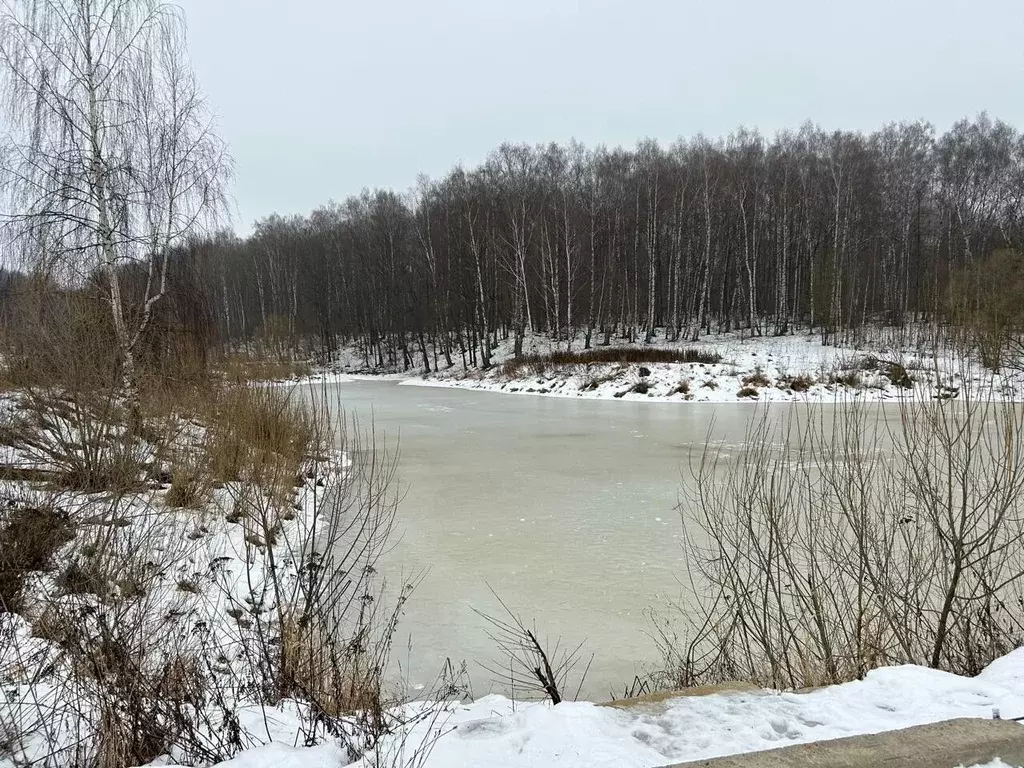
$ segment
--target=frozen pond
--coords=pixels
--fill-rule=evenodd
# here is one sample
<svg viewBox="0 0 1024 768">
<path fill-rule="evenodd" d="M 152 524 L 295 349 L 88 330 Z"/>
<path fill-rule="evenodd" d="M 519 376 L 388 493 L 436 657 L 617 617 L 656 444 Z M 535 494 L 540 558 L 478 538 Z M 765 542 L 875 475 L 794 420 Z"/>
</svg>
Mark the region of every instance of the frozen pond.
<svg viewBox="0 0 1024 768">
<path fill-rule="evenodd" d="M 348 414 L 373 423 L 389 444 L 400 443 L 400 477 L 405 495 L 399 513 L 400 538 L 381 566 L 389 579 L 420 570 L 426 574 L 407 607 L 393 656 L 408 684 L 431 686 L 445 658 L 469 663 L 475 696 L 506 690 L 478 662 L 495 663 L 500 657 L 475 609 L 494 614 L 501 611 L 487 585 L 526 620 L 535 620 L 539 633 L 574 645 L 586 639 L 585 649 L 596 654 L 583 693 L 601 700 L 659 663 L 645 612 L 679 599 L 684 572 L 678 504 L 681 483 L 691 456 L 699 456 L 711 427 L 716 439 L 739 446 L 755 409 L 751 404 L 708 405 L 576 400 L 399 385 L 388 380 L 335 384 Z M 798 406 L 777 405 L 779 413 Z"/>
</svg>

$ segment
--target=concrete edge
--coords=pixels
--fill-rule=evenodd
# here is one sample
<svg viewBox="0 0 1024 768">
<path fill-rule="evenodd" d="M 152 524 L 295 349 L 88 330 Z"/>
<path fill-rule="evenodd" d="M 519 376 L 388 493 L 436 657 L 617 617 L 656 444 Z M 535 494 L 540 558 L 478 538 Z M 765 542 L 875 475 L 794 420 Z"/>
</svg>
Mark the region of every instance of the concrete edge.
<svg viewBox="0 0 1024 768">
<path fill-rule="evenodd" d="M 863 735 L 677 764 L 665 768 L 806 768 L 951 768 L 987 763 L 997 758 L 1013 766 L 1024 766 L 1024 726 L 1012 721 L 964 718 L 869 735 Z"/>
</svg>

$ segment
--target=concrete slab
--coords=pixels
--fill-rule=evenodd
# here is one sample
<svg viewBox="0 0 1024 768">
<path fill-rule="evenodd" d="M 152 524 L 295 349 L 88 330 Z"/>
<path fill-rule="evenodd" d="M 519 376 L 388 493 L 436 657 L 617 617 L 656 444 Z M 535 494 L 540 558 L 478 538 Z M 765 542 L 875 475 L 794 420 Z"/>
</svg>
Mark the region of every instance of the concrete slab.
<svg viewBox="0 0 1024 768">
<path fill-rule="evenodd" d="M 737 681 L 732 681 L 719 684 L 659 692 L 626 699 L 621 699 L 600 703 L 599 706 L 626 710 L 635 709 L 649 709 L 662 706 L 677 698 L 697 697 L 733 693 L 757 693 L 765 690 L 749 683 Z"/>
<path fill-rule="evenodd" d="M 674 765 L 665 768 L 849 768 L 952 768 L 986 763 L 998 758 L 1012 766 L 1024 766 L 1024 726 L 1012 721 L 972 719 L 958 719 L 884 733 L 852 737 Z"/>
</svg>

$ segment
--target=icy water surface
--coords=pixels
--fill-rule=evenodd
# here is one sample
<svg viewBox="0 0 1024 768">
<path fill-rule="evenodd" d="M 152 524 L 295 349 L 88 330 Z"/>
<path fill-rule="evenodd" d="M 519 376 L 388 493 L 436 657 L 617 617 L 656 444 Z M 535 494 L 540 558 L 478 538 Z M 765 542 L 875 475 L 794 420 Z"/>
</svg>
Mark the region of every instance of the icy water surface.
<svg viewBox="0 0 1024 768">
<path fill-rule="evenodd" d="M 680 599 L 684 570 L 679 494 L 691 457 L 699 457 L 709 432 L 738 451 L 755 409 L 751 404 L 663 404 L 533 397 L 454 389 L 401 386 L 384 380 L 329 385 L 329 399 L 338 394 L 348 414 L 375 425 L 391 445 L 400 443 L 400 478 L 405 495 L 399 513 L 400 538 L 380 568 L 392 580 L 414 571 L 426 573 L 407 607 L 393 657 L 408 685 L 430 687 L 445 658 L 468 663 L 475 695 L 509 691 L 479 664 L 502 665 L 483 619 L 473 611 L 501 612 L 489 584 L 510 607 L 535 622 L 540 633 L 575 646 L 582 640 L 595 656 L 582 694 L 601 700 L 659 664 L 646 612 Z M 781 414 L 794 405 L 772 406 Z"/>
</svg>

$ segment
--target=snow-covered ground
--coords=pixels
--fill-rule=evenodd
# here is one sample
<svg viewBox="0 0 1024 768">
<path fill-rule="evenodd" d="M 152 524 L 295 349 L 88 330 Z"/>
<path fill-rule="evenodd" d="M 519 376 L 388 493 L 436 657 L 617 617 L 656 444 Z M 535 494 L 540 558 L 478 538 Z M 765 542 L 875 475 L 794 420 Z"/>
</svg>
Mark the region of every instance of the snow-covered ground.
<svg viewBox="0 0 1024 768">
<path fill-rule="evenodd" d="M 539 768 L 643 768 L 908 727 L 960 717 L 991 718 L 996 708 L 1004 718 L 1024 715 L 1024 652 L 1022 648 L 996 661 L 974 679 L 914 666 L 893 667 L 871 671 L 864 680 L 804 693 L 766 691 L 677 698 L 661 703 L 622 710 L 590 703 L 524 704 L 493 695 L 471 703 L 441 705 L 411 726 L 386 739 L 379 753 L 351 765 L 361 768 L 416 765 L 425 768 Z M 225 768 L 324 768 L 338 766 L 338 749 L 327 744 L 310 748 L 296 747 L 300 725 L 283 713 L 274 718 L 278 743 L 250 750 L 221 765 Z M 407 705 L 420 714 L 430 711 L 428 704 Z"/>
<path fill-rule="evenodd" d="M 142 665 L 160 669 L 173 659 L 194 660 L 219 682 L 197 731 L 208 731 L 211 744 L 220 738 L 219 726 L 237 714 L 242 726 L 238 741 L 247 746 L 259 746 L 280 736 L 262 714 L 264 708 L 247 703 L 258 699 L 261 633 L 273 633 L 280 604 L 298 598 L 299 564 L 295 555 L 316 536 L 325 492 L 342 477 L 348 460 L 335 452 L 310 461 L 296 481 L 289 509 L 268 527 L 259 510 L 280 509 L 261 502 L 259 489 L 250 484 L 216 483 L 200 507 L 182 508 L 167 504 L 168 483 L 151 483 L 147 489 L 119 494 L 60 491 L 22 480 L 0 480 L 0 497 L 7 509 L 60 509 L 72 523 L 76 534 L 53 559 L 55 569 L 28 578 L 21 615 L 0 610 L 0 768 L 35 766 L 71 768 L 82 763 L 94 739 L 102 686 L 94 685 L 60 648 L 57 633 L 76 642 L 115 642 Z M 107 558 L 118 570 L 104 599 L 90 590 L 98 581 L 78 590 L 57 583 L 74 562 L 87 574 L 89 559 L 99 546 L 107 548 Z M 0 448 L 0 464 L 21 470 L 52 471 L 56 468 L 33 444 Z M 187 423 L 174 441 L 181 450 L 204 438 L 201 426 Z M 152 446 L 139 438 L 138 456 L 153 460 Z M 20 409 L 15 400 L 3 398 L 0 407 L 10 415 Z M 76 436 L 75 428 L 66 423 L 52 427 Z M 262 540 L 272 529 L 275 541 Z"/>
<path fill-rule="evenodd" d="M 138 633 L 152 634 L 152 650 L 161 656 L 170 650 L 183 656 L 211 654 L 211 670 L 221 678 L 234 706 L 245 712 L 245 700 L 255 695 L 257 670 L 251 668 L 257 625 L 272 626 L 277 605 L 271 578 L 290 596 L 294 592 L 298 574 L 291 548 L 309 539 L 308 527 L 317 493 L 322 493 L 314 476 L 297 489 L 294 519 L 283 521 L 272 567 L 267 548 L 254 542 L 254 531 L 230 514 L 238 500 L 227 487 L 216 491 L 204 514 L 163 506 L 164 488 L 136 498 L 118 508 L 113 526 L 125 526 L 119 533 L 130 544 L 144 548 L 159 567 L 146 585 L 147 593 L 136 606 L 116 615 L 118 622 L 140 622 Z M 19 735 L 9 763 L 0 750 L 0 768 L 34 764 L 43 757 L 68 748 L 89 731 L 88 695 L 82 697 L 57 648 L 39 637 L 31 621 L 41 617 L 0 613 L 0 700 L 0 730 Z M 94 609 L 104 610 L 102 604 L 90 594 L 57 598 L 67 609 L 62 615 L 73 616 L 78 606 L 86 623 Z M 62 502 L 80 522 L 108 507 L 84 496 L 67 496 Z M 242 738 L 253 745 L 266 741 L 268 729 L 255 721 Z M 52 591 L 51 577 L 39 577 L 34 587 L 40 591 Z M 145 642 L 145 638 L 133 631 L 124 636 Z M 58 758 L 40 765 L 64 766 Z M 49 713 L 50 721 L 40 722 L 41 711 Z M 109 523 L 96 521 L 97 530 Z"/>
<path fill-rule="evenodd" d="M 511 375 L 503 364 L 512 359 L 512 340 L 502 341 L 493 352 L 490 370 L 464 370 L 460 364 L 426 374 L 415 368 L 405 373 L 372 374 L 399 380 L 405 385 L 454 387 L 539 396 L 665 402 L 694 402 L 717 403 L 795 401 L 828 401 L 851 397 L 872 401 L 902 398 L 908 391 L 893 381 L 892 364 L 899 364 L 924 396 L 956 396 L 965 386 L 1000 400 L 1024 400 L 1024 378 L 1015 373 L 994 374 L 948 349 L 937 351 L 922 345 L 904 345 L 881 336 L 859 348 L 822 344 L 819 335 L 755 336 L 735 333 L 703 337 L 698 343 L 670 342 L 659 336 L 648 346 L 658 349 L 695 349 L 720 355 L 718 363 L 592 363 L 563 366 L 525 365 Z M 350 350 L 337 370 L 318 372 L 314 380 L 339 381 L 368 377 L 360 359 Z M 524 340 L 525 356 L 542 356 L 568 348 L 566 342 L 557 342 L 537 334 Z M 571 350 L 582 351 L 582 340 L 577 338 Z M 622 345 L 642 349 L 642 344 Z"/>
</svg>

